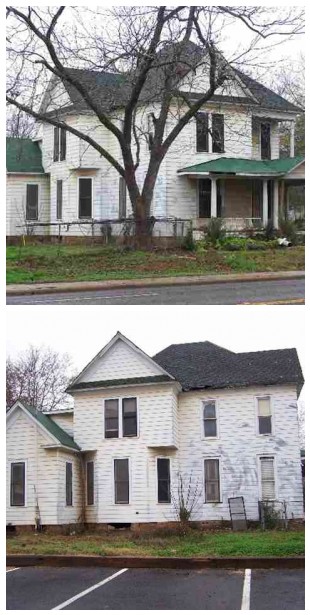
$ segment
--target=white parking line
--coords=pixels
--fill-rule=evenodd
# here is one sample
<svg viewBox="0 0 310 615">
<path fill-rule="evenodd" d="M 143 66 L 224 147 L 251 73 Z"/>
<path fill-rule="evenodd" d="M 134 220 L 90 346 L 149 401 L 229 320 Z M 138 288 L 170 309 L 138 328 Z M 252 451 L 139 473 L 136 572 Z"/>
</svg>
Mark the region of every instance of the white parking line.
<svg viewBox="0 0 310 615">
<path fill-rule="evenodd" d="M 129 569 L 126 568 L 121 570 L 120 570 L 114 574 L 100 582 L 94 585 L 80 593 L 76 595 L 50 610 L 60 610 L 84 596 L 98 588 L 104 585 L 123 573 Z"/>
<path fill-rule="evenodd" d="M 243 592 L 242 597 L 241 610 L 250 610 L 250 601 L 251 579 L 251 569 L 246 569 L 245 572 L 244 577 Z"/>
<path fill-rule="evenodd" d="M 18 567 L 16 568 L 12 568 L 6 571 L 7 573 L 10 572 L 21 569 Z"/>
<path fill-rule="evenodd" d="M 133 294 L 114 295 L 108 296 L 110 295 L 94 296 L 89 296 L 83 297 L 77 296 L 76 300 L 71 296 L 67 299 L 64 298 L 60 299 L 56 299 L 50 304 L 57 303 L 73 303 L 81 299 L 84 301 L 94 301 L 94 299 L 117 299 L 136 298 L 154 296 L 158 296 L 158 293 L 139 293 Z M 32 305 L 37 304 L 47 304 L 46 300 L 30 300 L 22 302 L 24 305 L 28 304 Z"/>
</svg>

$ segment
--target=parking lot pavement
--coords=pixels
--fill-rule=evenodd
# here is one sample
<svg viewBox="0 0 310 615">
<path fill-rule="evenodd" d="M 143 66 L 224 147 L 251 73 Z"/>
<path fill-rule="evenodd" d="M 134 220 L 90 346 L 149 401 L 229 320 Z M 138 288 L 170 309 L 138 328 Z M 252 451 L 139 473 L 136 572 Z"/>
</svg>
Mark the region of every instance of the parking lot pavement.
<svg viewBox="0 0 310 615">
<path fill-rule="evenodd" d="M 7 573 L 7 610 L 150 610 L 238 610 L 248 608 L 249 603 L 252 610 L 304 610 L 304 570 L 267 570 L 237 571 L 204 569 L 200 570 L 126 569 L 119 570 L 104 568 L 33 568 L 16 569 Z"/>
</svg>

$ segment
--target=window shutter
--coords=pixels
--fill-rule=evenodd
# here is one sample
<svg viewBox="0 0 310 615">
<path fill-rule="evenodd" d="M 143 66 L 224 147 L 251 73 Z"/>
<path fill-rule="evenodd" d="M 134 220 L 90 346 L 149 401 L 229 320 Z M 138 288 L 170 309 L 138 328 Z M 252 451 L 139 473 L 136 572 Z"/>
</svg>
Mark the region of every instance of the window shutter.
<svg viewBox="0 0 310 615">
<path fill-rule="evenodd" d="M 26 189 L 26 220 L 33 221 L 38 219 L 38 184 L 27 184 Z"/>
<path fill-rule="evenodd" d="M 59 129 L 60 128 L 56 127 L 54 129 L 54 149 L 53 158 L 54 162 L 58 161 L 59 159 Z"/>
<path fill-rule="evenodd" d="M 218 153 L 224 153 L 224 114 L 212 114 L 212 151 Z"/>
<path fill-rule="evenodd" d="M 265 457 L 261 459 L 261 470 L 262 492 L 262 499 L 264 500 L 275 499 L 275 487 L 274 464 L 274 457 Z"/>
<path fill-rule="evenodd" d="M 208 123 L 209 125 L 208 117 L 209 119 L 208 113 L 196 113 L 196 148 L 197 152 L 209 152 L 208 145 Z"/>
<path fill-rule="evenodd" d="M 62 128 L 61 127 L 60 134 L 60 160 L 63 161 L 66 159 L 66 130 Z"/>
<path fill-rule="evenodd" d="M 59 220 L 63 219 L 62 218 L 62 209 L 63 189 L 63 180 L 57 180 L 57 185 L 56 183 L 57 189 L 57 197 L 56 214 L 56 218 Z"/>
</svg>

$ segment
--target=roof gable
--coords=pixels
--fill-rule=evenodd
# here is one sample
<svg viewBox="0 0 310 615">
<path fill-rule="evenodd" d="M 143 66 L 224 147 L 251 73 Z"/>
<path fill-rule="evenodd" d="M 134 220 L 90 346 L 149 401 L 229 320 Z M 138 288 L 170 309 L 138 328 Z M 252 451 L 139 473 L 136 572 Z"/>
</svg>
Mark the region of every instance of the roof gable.
<svg viewBox="0 0 310 615">
<path fill-rule="evenodd" d="M 12 138 L 8 137 L 6 140 L 6 157 L 7 171 L 15 173 L 44 173 L 44 169 L 42 165 L 42 155 L 41 150 L 38 144 L 27 138 Z"/>
<path fill-rule="evenodd" d="M 74 442 L 73 438 L 48 416 L 37 410 L 29 404 L 23 401 L 17 401 L 7 414 L 7 419 L 8 421 L 19 408 L 28 415 L 31 419 L 36 421 L 44 433 L 50 437 L 54 443 L 77 451 L 80 450 L 79 446 Z"/>
<path fill-rule="evenodd" d="M 132 384 L 147 383 L 171 380 L 171 375 L 162 367 L 158 365 L 145 353 L 119 332 L 112 339 L 94 358 L 83 370 L 69 387 L 69 391 L 85 388 L 91 388 L 91 384 L 95 387 L 102 386 L 107 386 L 115 384 Z"/>
</svg>

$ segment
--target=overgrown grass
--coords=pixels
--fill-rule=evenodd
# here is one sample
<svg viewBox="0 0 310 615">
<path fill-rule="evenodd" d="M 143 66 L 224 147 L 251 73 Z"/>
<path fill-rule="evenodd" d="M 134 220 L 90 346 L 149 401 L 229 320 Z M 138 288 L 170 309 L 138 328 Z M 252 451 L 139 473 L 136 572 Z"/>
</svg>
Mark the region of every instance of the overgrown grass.
<svg viewBox="0 0 310 615">
<path fill-rule="evenodd" d="M 300 246 L 287 249 L 272 249 L 260 252 L 251 252 L 244 250 L 236 252 L 220 251 L 211 248 L 190 253 L 184 250 L 155 250 L 151 251 L 135 250 L 104 246 L 74 246 L 35 245 L 31 246 L 11 246 L 7 248 L 7 284 L 20 283 L 69 281 L 89 281 L 130 279 L 161 276 L 197 275 L 221 273 L 300 270 L 304 268 L 304 247 Z"/>
<path fill-rule="evenodd" d="M 187 557 L 196 556 L 200 557 L 207 556 L 287 556 L 302 555 L 304 551 L 304 531 L 300 530 L 293 531 L 277 530 L 270 531 L 252 530 L 237 533 L 230 531 L 205 532 L 198 530 L 190 530 L 185 536 L 169 535 L 166 530 L 166 535 L 143 534 L 137 535 L 130 531 L 126 530 L 68 536 L 63 536 L 48 534 L 21 533 L 7 539 L 7 551 L 10 555 L 16 553 L 39 554 L 74 554 L 105 555 L 129 555 L 174 556 Z"/>
</svg>

